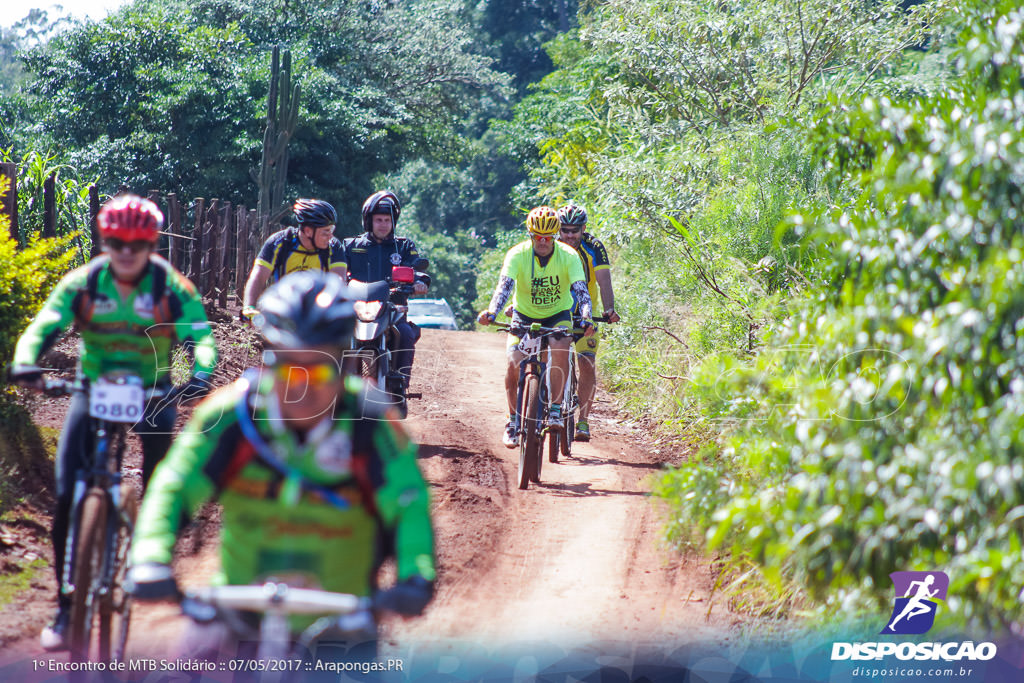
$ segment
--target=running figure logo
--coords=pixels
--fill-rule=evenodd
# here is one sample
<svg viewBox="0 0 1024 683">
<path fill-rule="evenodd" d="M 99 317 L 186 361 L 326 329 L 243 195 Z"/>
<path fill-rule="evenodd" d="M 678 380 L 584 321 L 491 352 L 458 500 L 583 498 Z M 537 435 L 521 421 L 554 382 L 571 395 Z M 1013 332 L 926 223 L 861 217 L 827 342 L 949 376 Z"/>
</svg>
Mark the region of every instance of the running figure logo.
<svg viewBox="0 0 1024 683">
<path fill-rule="evenodd" d="M 945 601 L 949 584 L 949 577 L 942 571 L 925 572 L 901 571 L 891 573 L 896 595 L 892 616 L 881 634 L 899 634 L 908 635 L 925 633 L 932 627 L 939 601 Z"/>
</svg>

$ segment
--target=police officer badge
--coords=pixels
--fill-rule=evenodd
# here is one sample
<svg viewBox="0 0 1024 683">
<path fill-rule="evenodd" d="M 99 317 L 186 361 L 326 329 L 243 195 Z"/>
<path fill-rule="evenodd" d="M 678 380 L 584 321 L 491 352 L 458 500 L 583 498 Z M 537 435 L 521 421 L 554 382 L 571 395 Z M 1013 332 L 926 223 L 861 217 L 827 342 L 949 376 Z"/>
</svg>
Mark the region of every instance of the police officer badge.
<svg viewBox="0 0 1024 683">
<path fill-rule="evenodd" d="M 326 472 L 341 475 L 351 473 L 352 451 L 352 444 L 349 435 L 342 431 L 335 430 L 316 446 L 314 457 L 316 464 Z"/>
<path fill-rule="evenodd" d="M 390 260 L 393 265 L 399 265 L 401 262 L 401 256 L 397 252 L 390 254 Z"/>
</svg>

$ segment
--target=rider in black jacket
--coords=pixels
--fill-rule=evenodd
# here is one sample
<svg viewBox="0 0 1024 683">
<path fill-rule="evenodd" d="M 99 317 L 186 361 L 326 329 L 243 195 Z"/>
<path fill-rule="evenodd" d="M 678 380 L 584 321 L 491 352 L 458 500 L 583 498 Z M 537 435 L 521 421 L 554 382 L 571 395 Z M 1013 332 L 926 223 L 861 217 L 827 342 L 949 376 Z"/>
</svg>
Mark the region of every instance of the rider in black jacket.
<svg viewBox="0 0 1024 683">
<path fill-rule="evenodd" d="M 364 282 L 373 282 L 390 278 L 392 267 L 398 265 L 415 267 L 421 257 L 413 240 L 405 237 L 396 237 L 395 232 L 401 209 L 398 199 L 391 191 L 377 191 L 365 201 L 362 208 L 362 223 L 364 234 L 343 241 L 344 259 L 348 266 L 349 279 Z M 396 367 L 403 376 L 407 388 L 413 363 L 415 342 L 420 338 L 420 329 L 414 324 L 405 320 L 397 326 L 401 338 L 400 348 L 395 350 Z M 429 275 L 417 269 L 414 291 L 418 296 L 426 293 L 430 283 Z M 392 300 L 399 304 L 406 304 L 406 295 L 396 295 Z"/>
</svg>

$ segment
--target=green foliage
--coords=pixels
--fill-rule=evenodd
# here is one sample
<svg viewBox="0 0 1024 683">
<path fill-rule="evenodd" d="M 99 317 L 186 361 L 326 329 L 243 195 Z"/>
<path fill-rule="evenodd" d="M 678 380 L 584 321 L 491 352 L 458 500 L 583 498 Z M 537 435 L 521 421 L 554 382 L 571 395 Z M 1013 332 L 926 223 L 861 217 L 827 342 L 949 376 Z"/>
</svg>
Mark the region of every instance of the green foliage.
<svg viewBox="0 0 1024 683">
<path fill-rule="evenodd" d="M 463 120 L 505 95 L 505 78 L 491 68 L 491 58 L 481 54 L 458 8 L 433 0 L 404 3 L 365 3 L 343 0 L 326 3 L 284 4 L 259 0 L 212 0 L 196 3 L 173 0 L 142 0 L 123 8 L 102 22 L 81 24 L 22 56 L 33 79 L 27 99 L 30 106 L 11 137 L 20 146 L 40 146 L 42 141 L 59 141 L 74 166 L 101 177 L 106 191 L 123 182 L 137 190 L 172 189 L 182 194 L 253 202 L 250 170 L 257 165 L 270 49 L 282 42 L 290 47 L 302 93 L 300 120 L 290 150 L 289 195 L 322 196 L 354 214 L 377 174 L 392 171 L 408 158 L 454 159 L 465 144 L 459 129 Z"/>
<path fill-rule="evenodd" d="M 178 14 L 160 8 L 145 12 L 125 7 L 113 17 L 62 32 L 45 45 L 23 54 L 27 68 L 34 74 L 32 112 L 36 130 L 66 151 L 68 162 L 89 174 L 98 176 L 111 193 L 122 181 L 140 193 L 150 189 L 173 189 L 187 196 L 208 193 L 223 197 L 235 196 L 249 186 L 248 171 L 255 158 L 261 105 L 266 88 L 264 60 L 236 27 L 187 26 Z"/>
<path fill-rule="evenodd" d="M 25 154 L 19 162 L 11 156 L 10 150 L 3 150 L 1 158 L 5 162 L 18 164 L 18 216 L 19 244 L 26 245 L 33 236 L 41 234 L 44 227 L 44 184 L 51 174 L 55 176 L 54 188 L 55 192 L 54 200 L 56 221 L 56 236 L 74 235 L 73 243 L 76 247 L 74 264 L 79 265 L 88 260 L 92 244 L 90 229 L 89 186 L 97 181 L 83 182 L 73 166 L 58 163 L 56 155 L 50 152 L 43 154 L 33 150 Z"/>
<path fill-rule="evenodd" d="M 11 361 L 17 339 L 28 323 L 42 305 L 51 290 L 71 265 L 75 257 L 75 251 L 68 248 L 76 237 L 74 233 L 53 239 L 31 239 L 27 248 L 21 248 L 9 236 L 9 221 L 6 215 L 0 213 L 0 291 L 5 293 L 0 299 L 0 368 L 5 368 Z"/>
<path fill-rule="evenodd" d="M 844 591 L 847 604 L 883 603 L 889 596 L 888 573 L 896 569 L 943 569 L 951 575 L 951 619 L 1004 628 L 1022 618 L 1019 589 L 1024 577 L 1020 539 L 1024 533 L 1024 443 L 1020 427 L 1024 422 L 1024 203 L 1023 10 L 1015 2 L 968 3 L 957 17 L 960 77 L 951 90 L 911 100 L 866 98 L 859 102 L 835 101 L 813 133 L 836 181 L 857 191 L 848 206 L 807 211 L 791 221 L 806 237 L 820 276 L 765 333 L 766 345 L 751 364 L 711 357 L 695 374 L 694 382 L 708 416 L 719 421 L 725 439 L 718 459 L 688 464 L 664 479 L 662 491 L 675 507 L 674 532 L 690 536 L 692 526 L 706 530 L 707 543 L 761 564 L 769 577 L 794 577 L 822 600 Z"/>
</svg>

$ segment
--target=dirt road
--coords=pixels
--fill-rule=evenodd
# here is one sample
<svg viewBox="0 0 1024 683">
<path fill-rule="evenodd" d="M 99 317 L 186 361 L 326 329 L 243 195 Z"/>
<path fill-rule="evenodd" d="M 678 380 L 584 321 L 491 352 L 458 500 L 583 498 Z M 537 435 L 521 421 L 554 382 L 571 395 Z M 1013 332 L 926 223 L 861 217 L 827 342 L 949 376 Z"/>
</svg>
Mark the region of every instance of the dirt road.
<svg viewBox="0 0 1024 683">
<path fill-rule="evenodd" d="M 611 642 L 664 649 L 697 642 L 720 641 L 734 631 L 735 618 L 720 605 L 710 608 L 711 574 L 705 561 L 682 557 L 659 546 L 661 515 L 645 491 L 664 463 L 680 455 L 655 446 L 643 431 L 621 420 L 600 394 L 591 422 L 596 440 L 574 446 L 574 456 L 557 464 L 544 463 L 540 484 L 521 492 L 514 485 L 518 451 L 505 449 L 499 441 L 506 413 L 502 382 L 504 355 L 503 334 L 426 331 L 418 347 L 412 388 L 425 397 L 412 403 L 407 425 L 421 446 L 420 462 L 432 489 L 440 571 L 436 598 L 423 618 L 405 621 L 393 619 L 384 624 L 384 650 L 418 645 L 443 648 L 453 643 L 478 643 L 490 647 L 540 640 L 570 650 Z M 133 618 L 129 657 L 167 656 L 184 623 L 173 605 L 138 605 Z M 205 584 L 217 567 L 214 520 L 180 542 L 176 571 L 185 586 Z M 52 595 L 47 576 L 27 595 L 39 614 L 21 639 L 7 645 L 8 654 L 20 657 L 41 656 L 36 639 Z"/>
<path fill-rule="evenodd" d="M 608 403 L 599 397 L 592 424 L 595 440 L 574 445 L 574 456 L 557 464 L 544 463 L 540 485 L 521 492 L 515 485 L 518 450 L 505 449 L 499 440 L 507 412 L 503 389 L 504 336 L 499 334 L 427 331 L 419 346 L 414 383 L 421 387 L 426 399 L 412 407 L 409 425 L 423 447 L 421 460 L 426 478 L 432 483 L 442 570 L 439 594 L 425 618 L 393 625 L 391 633 L 396 640 L 471 639 L 491 643 L 543 640 L 569 646 L 611 640 L 667 646 L 715 637 L 727 629 L 728 616 L 714 609 L 706 620 L 711 579 L 707 566 L 695 560 L 687 561 L 659 547 L 661 516 L 646 494 L 649 482 L 670 454 L 657 452 L 640 431 L 620 422 Z"/>
</svg>

